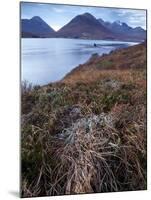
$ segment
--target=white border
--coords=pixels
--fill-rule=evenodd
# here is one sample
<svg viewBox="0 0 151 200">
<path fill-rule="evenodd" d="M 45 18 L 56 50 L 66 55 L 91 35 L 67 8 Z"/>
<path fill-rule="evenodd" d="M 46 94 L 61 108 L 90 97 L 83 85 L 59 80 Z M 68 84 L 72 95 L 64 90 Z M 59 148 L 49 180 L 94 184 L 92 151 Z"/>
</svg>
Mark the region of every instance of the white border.
<svg viewBox="0 0 151 200">
<path fill-rule="evenodd" d="M 1 126 L 0 131 L 0 199 L 5 200 L 17 199 L 17 195 L 19 186 L 19 1 L 17 0 L 1 0 L 0 23 L 0 35 L 0 47 L 1 51 L 0 62 L 1 62 L 0 69 L 0 125 Z M 151 43 L 150 37 L 151 17 L 150 0 L 108 0 L 41 0 L 31 1 L 36 2 L 61 3 L 67 4 L 84 5 L 106 6 L 109 7 L 119 7 L 148 9 L 148 191 L 129 192 L 111 193 L 106 193 L 98 194 L 66 196 L 53 197 L 50 199 L 80 199 L 94 199 L 98 200 L 101 198 L 105 200 L 112 198 L 112 200 L 119 198 L 123 200 L 132 199 L 134 198 L 138 200 L 149 199 L 149 195 L 151 195 L 151 174 L 149 169 L 151 169 L 151 161 L 150 157 L 151 153 L 151 137 L 150 133 L 151 131 L 150 127 L 151 111 L 151 104 L 150 106 L 151 98 L 151 90 L 150 75 L 151 73 L 150 62 L 151 64 L 149 55 L 151 55 L 150 49 Z M 37 198 L 40 199 L 46 199 L 50 198 L 50 197 Z M 30 198 L 31 200 L 36 198 Z"/>
</svg>

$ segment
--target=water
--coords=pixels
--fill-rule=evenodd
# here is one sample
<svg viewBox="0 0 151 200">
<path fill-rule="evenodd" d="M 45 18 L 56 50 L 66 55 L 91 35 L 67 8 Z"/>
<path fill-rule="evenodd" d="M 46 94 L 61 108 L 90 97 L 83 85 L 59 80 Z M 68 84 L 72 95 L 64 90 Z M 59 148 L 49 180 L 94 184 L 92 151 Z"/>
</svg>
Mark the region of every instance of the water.
<svg viewBox="0 0 151 200">
<path fill-rule="evenodd" d="M 31 83 L 34 84 L 42 85 L 60 80 L 69 72 L 74 68 L 80 64 L 84 63 L 90 58 L 93 53 L 97 53 L 100 55 L 104 53 L 108 53 L 112 50 L 116 48 L 120 48 L 125 47 L 136 44 L 132 42 L 112 41 L 91 40 L 73 39 L 48 38 L 44 39 L 38 39 L 34 38 L 32 39 L 22 39 L 21 42 L 21 79 L 26 80 Z M 94 43 L 96 43 L 98 47 L 94 47 Z"/>
</svg>

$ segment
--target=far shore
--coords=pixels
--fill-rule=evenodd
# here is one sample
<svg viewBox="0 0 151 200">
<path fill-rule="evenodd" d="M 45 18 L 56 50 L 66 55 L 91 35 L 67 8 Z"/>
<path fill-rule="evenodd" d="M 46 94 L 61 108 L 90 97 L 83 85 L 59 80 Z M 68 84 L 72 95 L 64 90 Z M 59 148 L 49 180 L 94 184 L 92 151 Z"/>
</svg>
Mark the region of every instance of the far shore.
<svg viewBox="0 0 151 200">
<path fill-rule="evenodd" d="M 123 40 L 111 39 L 97 39 L 83 38 L 76 38 L 72 37 L 74 38 L 60 37 L 21 37 L 21 39 L 67 39 L 71 40 L 69 39 L 74 40 L 72 39 L 79 40 L 90 40 L 97 41 L 95 40 L 104 41 L 115 41 L 120 42 L 118 41 L 125 42 L 135 42 L 140 43 L 144 41 L 145 40 L 131 40 L 127 39 Z"/>
</svg>

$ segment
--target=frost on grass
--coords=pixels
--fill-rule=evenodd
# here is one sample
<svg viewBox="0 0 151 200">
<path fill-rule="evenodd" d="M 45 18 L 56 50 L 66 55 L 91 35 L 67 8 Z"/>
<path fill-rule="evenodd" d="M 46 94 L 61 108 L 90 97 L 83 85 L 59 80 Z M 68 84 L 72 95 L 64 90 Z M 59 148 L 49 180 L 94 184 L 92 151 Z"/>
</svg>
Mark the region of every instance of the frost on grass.
<svg viewBox="0 0 151 200">
<path fill-rule="evenodd" d="M 108 78 L 108 79 L 103 80 L 102 82 L 103 86 L 107 89 L 119 90 L 122 84 L 121 82 L 117 80 L 111 79 Z"/>
<path fill-rule="evenodd" d="M 102 114 L 98 115 L 95 115 L 93 114 L 89 116 L 87 116 L 83 118 L 78 119 L 70 126 L 62 130 L 62 132 L 58 134 L 58 138 L 60 139 L 64 139 L 66 142 L 67 143 L 74 143 L 75 137 L 77 132 L 83 132 L 83 134 L 92 134 L 98 130 L 99 130 L 104 127 L 108 127 L 113 128 L 114 126 L 114 120 L 111 114 L 100 113 Z M 79 110 L 78 111 L 79 113 Z"/>
</svg>

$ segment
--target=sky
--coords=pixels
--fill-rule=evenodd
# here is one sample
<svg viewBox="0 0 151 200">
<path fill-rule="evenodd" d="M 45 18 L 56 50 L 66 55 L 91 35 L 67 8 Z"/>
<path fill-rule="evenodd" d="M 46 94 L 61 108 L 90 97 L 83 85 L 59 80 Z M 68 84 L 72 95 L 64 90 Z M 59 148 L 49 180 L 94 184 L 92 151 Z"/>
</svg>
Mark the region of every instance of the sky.
<svg viewBox="0 0 151 200">
<path fill-rule="evenodd" d="M 80 14 L 86 13 L 87 12 L 93 15 L 97 18 L 101 18 L 105 21 L 113 22 L 118 20 L 119 21 L 127 23 L 129 26 L 134 27 L 140 26 L 145 29 L 146 29 L 146 11 L 144 10 L 124 9 L 113 8 L 95 7 L 78 6 L 64 5 L 54 4 L 34 3 L 28 3 L 22 2 L 21 5 L 21 18 L 24 19 L 29 19 L 33 17 L 34 16 L 38 16 L 42 18 L 45 22 L 55 30 L 57 31 L 58 30 L 70 21 L 71 19 Z"/>
</svg>

